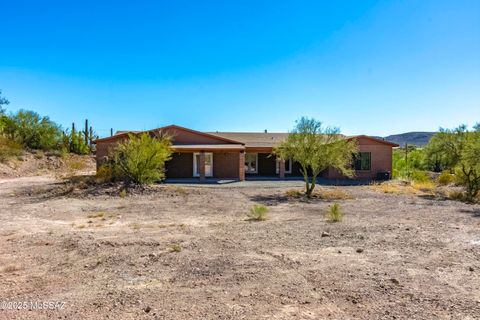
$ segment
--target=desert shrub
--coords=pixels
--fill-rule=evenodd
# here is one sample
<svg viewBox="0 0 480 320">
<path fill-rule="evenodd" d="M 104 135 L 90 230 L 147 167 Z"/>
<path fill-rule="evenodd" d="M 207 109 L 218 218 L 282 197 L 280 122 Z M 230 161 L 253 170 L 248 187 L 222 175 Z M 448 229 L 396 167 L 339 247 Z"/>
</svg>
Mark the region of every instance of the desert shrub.
<svg viewBox="0 0 480 320">
<path fill-rule="evenodd" d="M 61 140 L 61 131 L 59 126 L 47 117 L 42 117 L 33 111 L 21 110 L 9 116 L 2 116 L 2 133 L 8 138 L 22 145 L 27 148 L 34 149 L 48 150 L 59 148 Z"/>
<path fill-rule="evenodd" d="M 81 155 L 89 154 L 91 150 L 89 144 L 85 142 L 85 137 L 84 132 L 75 130 L 75 127 L 72 127 L 72 130 L 63 132 L 62 137 L 62 148 L 68 152 L 69 152 Z"/>
<path fill-rule="evenodd" d="M 329 207 L 326 216 L 327 217 L 327 221 L 332 222 L 341 222 L 343 218 L 344 215 L 338 203 L 334 203 L 330 206 Z"/>
<path fill-rule="evenodd" d="M 119 144 L 113 153 L 113 161 L 112 165 L 116 175 L 120 174 L 126 181 L 138 184 L 150 184 L 164 179 L 165 175 L 164 170 L 165 162 L 171 159 L 171 142 L 169 137 L 165 136 L 157 136 L 153 137 L 146 133 L 139 135 L 129 135 L 129 139 Z"/>
<path fill-rule="evenodd" d="M 173 253 L 173 252 L 177 253 L 182 251 L 182 247 L 180 245 L 176 244 L 175 244 L 171 246 L 169 251 Z"/>
<path fill-rule="evenodd" d="M 412 170 L 410 177 L 411 181 L 416 182 L 426 182 L 430 181 L 430 176 L 429 178 L 428 172 L 419 170 L 414 170 L 413 172 Z"/>
<path fill-rule="evenodd" d="M 2 162 L 14 157 L 18 157 L 22 155 L 23 153 L 22 146 L 18 143 L 14 141 L 7 138 L 3 137 L 0 136 L 0 162 Z"/>
<path fill-rule="evenodd" d="M 102 183 L 111 182 L 115 180 L 116 176 L 114 168 L 111 164 L 104 164 L 98 168 L 96 174 L 95 179 L 97 183 Z"/>
<path fill-rule="evenodd" d="M 392 172 L 393 178 L 400 179 L 405 179 L 410 180 L 415 173 L 419 171 L 423 171 L 428 169 L 425 153 L 423 149 L 417 149 L 414 147 L 409 147 L 407 148 L 397 149 L 393 151 L 393 174 Z"/>
<path fill-rule="evenodd" d="M 259 221 L 264 221 L 267 219 L 267 215 L 268 209 L 265 205 L 260 204 L 256 204 L 254 205 L 253 205 L 248 214 L 247 214 L 250 219 L 250 220 Z"/>
<path fill-rule="evenodd" d="M 437 183 L 441 185 L 446 185 L 453 184 L 455 181 L 455 176 L 452 174 L 447 170 L 445 170 L 439 175 L 437 179 Z"/>
<path fill-rule="evenodd" d="M 473 130 L 468 130 L 466 125 L 462 125 L 457 128 L 450 130 L 441 128 L 439 133 L 435 134 L 431 141 L 430 145 L 434 144 L 436 152 L 441 154 L 444 160 L 446 169 L 454 170 L 457 183 L 463 186 L 466 192 L 466 200 L 471 202 L 475 201 L 480 192 L 480 124 L 473 126 Z"/>
</svg>

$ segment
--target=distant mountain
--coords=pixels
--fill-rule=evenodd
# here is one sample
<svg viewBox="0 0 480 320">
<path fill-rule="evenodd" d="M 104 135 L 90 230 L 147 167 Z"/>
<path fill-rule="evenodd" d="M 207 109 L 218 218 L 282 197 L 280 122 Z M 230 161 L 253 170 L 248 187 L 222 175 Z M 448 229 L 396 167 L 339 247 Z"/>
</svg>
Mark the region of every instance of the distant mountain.
<svg viewBox="0 0 480 320">
<path fill-rule="evenodd" d="M 409 145 L 414 145 L 419 147 L 423 147 L 428 143 L 430 139 L 436 132 L 408 132 L 406 133 L 391 135 L 383 138 L 386 140 L 403 146 L 407 143 Z"/>
</svg>

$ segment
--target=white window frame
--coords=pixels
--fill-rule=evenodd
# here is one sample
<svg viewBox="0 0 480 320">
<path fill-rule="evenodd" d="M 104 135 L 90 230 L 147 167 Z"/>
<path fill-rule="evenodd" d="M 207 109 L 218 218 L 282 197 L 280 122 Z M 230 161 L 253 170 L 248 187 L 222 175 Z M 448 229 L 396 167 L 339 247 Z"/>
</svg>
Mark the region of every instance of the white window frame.
<svg viewBox="0 0 480 320">
<path fill-rule="evenodd" d="M 292 172 L 292 159 L 288 159 L 289 167 L 290 168 L 285 167 L 285 173 L 287 174 L 291 174 Z M 280 160 L 278 159 L 276 159 L 276 174 L 279 174 L 279 166 Z"/>
<path fill-rule="evenodd" d="M 245 171 L 246 174 L 258 174 L 258 153 L 245 153 L 245 163 L 247 159 L 247 154 L 255 154 L 255 171 L 249 171 L 247 168 Z"/>
<path fill-rule="evenodd" d="M 197 175 L 197 169 L 196 156 L 201 154 L 199 153 L 201 152 L 195 152 L 197 153 L 193 153 L 193 177 L 198 177 L 200 176 L 199 172 Z M 213 158 L 213 153 L 209 152 L 205 152 L 205 158 L 207 155 L 211 155 L 211 171 L 208 175 L 206 171 L 205 173 L 205 177 L 213 177 L 213 162 L 214 156 Z"/>
</svg>

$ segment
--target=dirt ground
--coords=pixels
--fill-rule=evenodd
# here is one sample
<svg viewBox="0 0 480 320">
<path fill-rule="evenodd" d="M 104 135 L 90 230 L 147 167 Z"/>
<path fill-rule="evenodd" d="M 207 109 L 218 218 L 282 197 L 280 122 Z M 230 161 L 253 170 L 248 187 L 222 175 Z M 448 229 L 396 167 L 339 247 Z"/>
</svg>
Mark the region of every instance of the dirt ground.
<svg viewBox="0 0 480 320">
<path fill-rule="evenodd" d="M 46 175 L 53 175 L 60 177 L 76 174 L 80 172 L 94 174 L 96 167 L 94 157 L 87 155 L 80 155 L 70 154 L 62 156 L 57 153 L 37 151 L 33 152 L 23 151 L 23 154 L 17 157 L 13 157 L 4 161 L 0 161 L 0 179 L 15 178 L 20 177 Z"/>
<path fill-rule="evenodd" d="M 56 193 L 59 181 L 51 177 L 41 176 L 0 180 L 0 301 L 31 302 L 60 302 L 57 309 L 27 310 L 0 310 L 0 319 L 331 319 L 480 319 L 480 206 L 408 195 L 383 194 L 365 186 L 340 187 L 353 198 L 338 201 L 346 214 L 342 223 L 328 223 L 323 214 L 332 202 L 318 199 L 309 201 L 287 198 L 284 192 L 292 186 L 241 185 L 208 186 L 157 186 L 145 194 L 106 194 Z M 246 213 L 255 202 L 269 207 L 269 220 L 262 222 L 247 221 Z"/>
</svg>

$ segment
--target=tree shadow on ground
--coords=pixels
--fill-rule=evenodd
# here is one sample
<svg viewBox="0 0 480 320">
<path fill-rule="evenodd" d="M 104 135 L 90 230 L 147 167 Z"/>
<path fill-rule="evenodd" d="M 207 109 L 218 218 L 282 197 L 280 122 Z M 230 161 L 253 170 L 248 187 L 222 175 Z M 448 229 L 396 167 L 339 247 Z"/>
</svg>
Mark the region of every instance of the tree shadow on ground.
<svg viewBox="0 0 480 320">
<path fill-rule="evenodd" d="M 268 195 L 257 195 L 249 196 L 250 200 L 259 203 L 269 206 L 275 206 L 283 203 L 287 203 L 290 199 L 286 195 L 280 194 L 272 194 Z"/>
<path fill-rule="evenodd" d="M 471 216 L 476 218 L 480 218 L 480 210 L 479 208 L 475 208 L 473 209 L 460 209 L 460 212 L 470 214 Z"/>
</svg>

